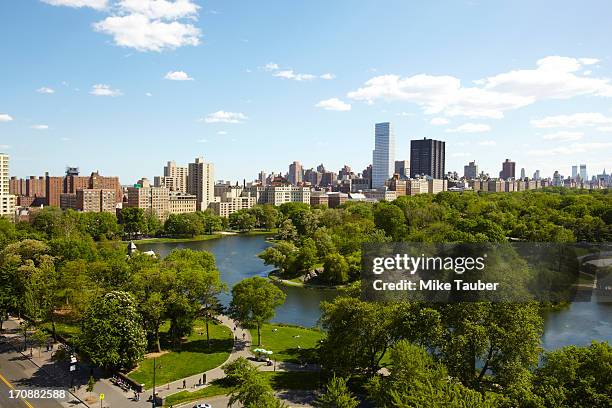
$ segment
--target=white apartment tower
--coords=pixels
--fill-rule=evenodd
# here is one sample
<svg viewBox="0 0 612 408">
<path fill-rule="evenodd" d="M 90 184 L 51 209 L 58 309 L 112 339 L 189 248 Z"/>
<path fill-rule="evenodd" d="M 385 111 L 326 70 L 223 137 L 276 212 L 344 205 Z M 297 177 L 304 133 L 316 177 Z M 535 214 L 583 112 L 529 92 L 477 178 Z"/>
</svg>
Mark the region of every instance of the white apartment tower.
<svg viewBox="0 0 612 408">
<path fill-rule="evenodd" d="M 172 182 L 174 188 L 170 188 L 174 191 L 186 192 L 187 188 L 188 171 L 188 167 L 177 166 L 175 161 L 169 161 L 164 168 L 164 177 L 171 178 Z"/>
<path fill-rule="evenodd" d="M 188 164 L 188 175 L 187 192 L 196 196 L 197 200 L 196 207 L 198 211 L 205 211 L 214 200 L 214 167 L 212 163 L 206 163 L 202 157 L 197 157 L 194 162 Z"/>
<path fill-rule="evenodd" d="M 0 216 L 14 219 L 15 212 L 16 196 L 9 194 L 9 155 L 0 152 Z"/>
<path fill-rule="evenodd" d="M 375 147 L 373 151 L 372 172 L 372 189 L 380 188 L 384 187 L 386 181 L 393 175 L 395 162 L 395 135 L 391 122 L 375 123 Z"/>
</svg>

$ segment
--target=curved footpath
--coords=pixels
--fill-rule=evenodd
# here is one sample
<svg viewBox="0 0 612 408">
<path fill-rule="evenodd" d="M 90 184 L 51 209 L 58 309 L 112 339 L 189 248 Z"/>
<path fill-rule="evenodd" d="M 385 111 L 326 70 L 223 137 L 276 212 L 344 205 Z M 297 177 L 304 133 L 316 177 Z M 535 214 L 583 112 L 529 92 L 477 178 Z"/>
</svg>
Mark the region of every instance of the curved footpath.
<svg viewBox="0 0 612 408">
<path fill-rule="evenodd" d="M 203 385 L 198 385 L 205 373 L 208 384 L 225 376 L 221 367 L 225 364 L 241 357 L 247 358 L 262 371 L 315 371 L 319 368 L 313 365 L 303 366 L 293 363 L 277 362 L 275 366 L 268 366 L 262 362 L 253 362 L 254 355 L 250 352 L 251 338 L 249 330 L 242 328 L 233 319 L 223 315 L 219 317 L 221 323 L 230 329 L 235 337 L 233 348 L 227 360 L 221 365 L 208 371 L 200 373 L 165 384 L 156 385 L 156 393 L 163 398 L 183 390 L 194 391 L 201 389 Z M 94 387 L 94 392 L 88 393 L 84 385 L 77 386 L 74 394 L 83 400 L 87 400 L 90 407 L 117 408 L 147 408 L 151 407 L 151 402 L 146 400 L 152 396 L 152 388 L 146 390 L 141 396 L 140 401 L 133 401 L 134 392 L 127 392 L 115 385 L 107 378 L 100 378 Z M 39 352 L 35 349 L 33 355 L 28 358 L 39 366 L 44 366 L 51 371 L 44 375 L 51 375 L 61 382 L 68 381 L 63 372 L 65 368 L 58 368 L 59 364 L 51 359 L 52 352 Z M 4 337 L 8 340 L 20 344 L 22 335 L 18 333 L 19 319 L 11 318 L 5 322 L 5 330 Z M 90 368 L 83 363 L 79 363 L 79 379 L 75 379 L 77 384 L 86 384 Z M 75 401 L 62 401 L 61 404 L 65 407 L 75 407 Z M 104 399 L 100 405 L 99 394 L 104 394 Z M 220 396 L 216 399 L 223 400 L 223 396 Z M 187 385 L 183 389 L 183 380 Z"/>
<path fill-rule="evenodd" d="M 254 357 L 250 350 L 252 338 L 249 330 L 243 328 L 234 320 L 225 315 L 221 315 L 218 320 L 224 325 L 230 329 L 235 337 L 233 348 L 227 360 L 219 366 L 205 372 L 203 372 L 165 384 L 156 385 L 156 393 L 163 398 L 181 391 L 196 391 L 204 387 L 200 383 L 205 373 L 208 384 L 217 379 L 225 377 L 222 366 L 241 357 L 250 358 L 252 363 L 256 365 L 260 371 L 315 371 L 319 368 L 313 365 L 303 366 L 293 363 L 281 362 L 277 362 L 275 366 L 268 366 L 263 362 L 255 362 L 251 359 Z M 126 399 L 130 399 L 129 405 L 122 404 L 121 406 L 138 407 L 150 407 L 152 403 L 146 401 L 152 394 L 152 388 L 148 388 L 141 396 L 140 402 L 130 401 L 134 394 L 130 392 L 125 392 L 118 387 L 111 383 L 109 379 L 100 380 L 106 385 L 115 389 L 115 393 L 122 393 Z M 184 380 L 186 387 L 182 388 Z"/>
</svg>

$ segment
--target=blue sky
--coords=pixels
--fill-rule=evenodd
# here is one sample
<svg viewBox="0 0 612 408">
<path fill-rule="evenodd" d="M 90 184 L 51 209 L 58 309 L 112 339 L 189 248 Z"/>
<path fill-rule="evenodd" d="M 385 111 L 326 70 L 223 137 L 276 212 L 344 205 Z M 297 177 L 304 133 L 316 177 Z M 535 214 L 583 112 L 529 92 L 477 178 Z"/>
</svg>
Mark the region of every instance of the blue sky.
<svg viewBox="0 0 612 408">
<path fill-rule="evenodd" d="M 11 173 L 18 176 L 62 173 L 66 165 L 79 166 L 84 174 L 97 169 L 106 175 L 118 175 L 124 184 L 160 174 L 167 159 L 184 164 L 199 155 L 216 164 L 216 179 L 238 180 L 255 178 L 258 171 L 287 171 L 289 163 L 297 159 L 309 168 L 321 163 L 335 170 L 348 163 L 357 172 L 371 162 L 375 122 L 392 121 L 396 130 L 398 159 L 409 159 L 409 140 L 426 137 L 447 141 L 447 169 L 462 172 L 464 164 L 475 159 L 481 169 L 496 176 L 505 157 L 513 159 L 531 175 L 537 167 L 547 176 L 557 169 L 568 176 L 572 164 L 586 163 L 590 174 L 612 167 L 612 50 L 610 46 L 612 5 L 609 1 L 448 1 L 430 2 L 366 0 L 244 2 L 212 0 L 6 0 L 0 4 L 0 149 L 12 156 Z"/>
</svg>

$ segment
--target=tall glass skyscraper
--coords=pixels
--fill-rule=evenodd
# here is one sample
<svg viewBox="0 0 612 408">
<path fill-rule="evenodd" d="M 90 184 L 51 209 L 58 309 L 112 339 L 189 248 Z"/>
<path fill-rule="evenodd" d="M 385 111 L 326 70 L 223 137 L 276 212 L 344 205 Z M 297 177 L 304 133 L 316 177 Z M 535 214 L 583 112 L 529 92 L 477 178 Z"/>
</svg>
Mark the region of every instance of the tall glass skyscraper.
<svg viewBox="0 0 612 408">
<path fill-rule="evenodd" d="M 375 123 L 375 147 L 373 151 L 372 172 L 372 188 L 380 188 L 385 185 L 385 181 L 392 177 L 394 171 L 395 161 L 395 135 L 391 122 Z"/>
</svg>

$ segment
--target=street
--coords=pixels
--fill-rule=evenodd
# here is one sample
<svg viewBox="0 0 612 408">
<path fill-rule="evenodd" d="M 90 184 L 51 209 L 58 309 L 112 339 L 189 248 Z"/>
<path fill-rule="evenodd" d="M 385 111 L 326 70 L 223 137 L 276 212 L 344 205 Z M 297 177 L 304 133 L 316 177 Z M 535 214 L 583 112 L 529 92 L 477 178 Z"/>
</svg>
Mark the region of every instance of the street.
<svg viewBox="0 0 612 408">
<path fill-rule="evenodd" d="M 11 398 L 10 393 L 11 390 L 42 390 L 55 389 L 47 377 L 30 361 L 19 353 L 15 352 L 9 345 L 0 341 L 0 407 L 5 408 L 13 407 L 24 408 L 61 408 L 69 403 L 68 392 L 64 398 L 52 399 L 45 398 L 33 399 L 25 399 Z M 65 402 L 64 406 L 59 402 Z"/>
</svg>

